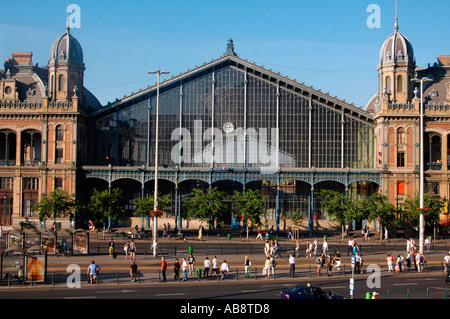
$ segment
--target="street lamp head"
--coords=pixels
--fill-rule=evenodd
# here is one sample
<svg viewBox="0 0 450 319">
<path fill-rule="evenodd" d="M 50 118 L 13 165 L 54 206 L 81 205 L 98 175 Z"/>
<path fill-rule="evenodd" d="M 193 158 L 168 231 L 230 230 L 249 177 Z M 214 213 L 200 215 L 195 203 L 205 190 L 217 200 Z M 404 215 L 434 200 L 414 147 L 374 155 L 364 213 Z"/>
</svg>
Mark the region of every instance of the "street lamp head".
<svg viewBox="0 0 450 319">
<path fill-rule="evenodd" d="M 148 74 L 170 74 L 170 72 L 168 71 L 154 70 L 156 71 L 148 71 Z"/>
<path fill-rule="evenodd" d="M 429 82 L 427 81 L 432 81 L 432 79 L 425 77 L 423 78 L 418 79 L 420 78 L 412 78 L 411 81 L 419 82 L 422 81 Z"/>
</svg>

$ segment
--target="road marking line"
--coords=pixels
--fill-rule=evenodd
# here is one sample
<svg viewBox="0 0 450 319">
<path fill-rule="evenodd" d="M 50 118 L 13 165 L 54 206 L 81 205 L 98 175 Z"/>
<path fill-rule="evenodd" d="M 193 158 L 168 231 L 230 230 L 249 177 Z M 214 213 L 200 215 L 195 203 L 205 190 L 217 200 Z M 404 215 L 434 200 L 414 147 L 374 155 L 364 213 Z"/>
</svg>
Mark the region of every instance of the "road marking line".
<svg viewBox="0 0 450 319">
<path fill-rule="evenodd" d="M 81 296 L 79 297 L 64 297 L 64 299 L 96 299 L 96 296 Z"/>
<path fill-rule="evenodd" d="M 185 293 L 169 293 L 165 294 L 156 294 L 156 296 L 178 296 L 185 295 Z"/>
<path fill-rule="evenodd" d="M 392 284 L 395 286 L 405 286 L 414 285 L 418 285 L 418 283 L 400 283 L 398 284 Z"/>
</svg>

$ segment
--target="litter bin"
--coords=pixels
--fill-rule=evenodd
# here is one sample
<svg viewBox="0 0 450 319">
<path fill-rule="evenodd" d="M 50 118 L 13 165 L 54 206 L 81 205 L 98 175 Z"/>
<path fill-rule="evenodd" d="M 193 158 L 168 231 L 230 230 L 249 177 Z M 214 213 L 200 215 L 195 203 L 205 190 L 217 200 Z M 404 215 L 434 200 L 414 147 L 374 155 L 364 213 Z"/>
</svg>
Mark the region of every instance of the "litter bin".
<svg viewBox="0 0 450 319">
<path fill-rule="evenodd" d="M 366 292 L 366 299 L 372 299 L 373 293 L 371 292 Z"/>
<path fill-rule="evenodd" d="M 228 234 L 227 236 L 228 240 L 231 240 L 231 234 Z"/>
<path fill-rule="evenodd" d="M 193 246 L 189 246 L 189 254 L 193 254 L 194 250 L 194 247 Z"/>
<path fill-rule="evenodd" d="M 201 278 L 202 268 L 198 267 L 200 268 L 196 268 L 196 277 L 197 279 Z"/>
</svg>

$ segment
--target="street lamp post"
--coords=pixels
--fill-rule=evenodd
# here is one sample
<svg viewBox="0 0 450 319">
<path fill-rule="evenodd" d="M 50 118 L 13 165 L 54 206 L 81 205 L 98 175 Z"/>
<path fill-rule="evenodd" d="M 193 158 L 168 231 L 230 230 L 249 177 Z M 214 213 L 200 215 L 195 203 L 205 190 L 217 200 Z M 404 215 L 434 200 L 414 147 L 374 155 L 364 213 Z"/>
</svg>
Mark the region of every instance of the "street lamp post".
<svg viewBox="0 0 450 319">
<path fill-rule="evenodd" d="M 419 149 L 420 157 L 420 166 L 419 193 L 420 198 L 419 209 L 420 213 L 419 218 L 419 250 L 420 254 L 423 254 L 424 238 L 424 214 L 423 216 L 424 210 L 424 158 L 423 160 L 424 152 L 424 121 L 423 98 L 423 81 L 433 81 L 430 79 L 425 77 L 420 79 L 416 78 L 410 79 L 413 81 L 420 82 L 420 138 L 420 151 Z"/>
<path fill-rule="evenodd" d="M 158 160 L 159 130 L 159 94 L 160 74 L 168 74 L 171 72 L 165 71 L 157 70 L 155 71 L 149 71 L 148 74 L 157 74 L 157 81 L 156 114 L 155 137 L 155 162 L 154 166 L 155 172 L 154 200 L 154 211 L 156 215 L 158 207 Z M 154 216 L 153 242 L 153 256 L 156 257 L 157 251 L 157 218 L 158 217 Z"/>
</svg>

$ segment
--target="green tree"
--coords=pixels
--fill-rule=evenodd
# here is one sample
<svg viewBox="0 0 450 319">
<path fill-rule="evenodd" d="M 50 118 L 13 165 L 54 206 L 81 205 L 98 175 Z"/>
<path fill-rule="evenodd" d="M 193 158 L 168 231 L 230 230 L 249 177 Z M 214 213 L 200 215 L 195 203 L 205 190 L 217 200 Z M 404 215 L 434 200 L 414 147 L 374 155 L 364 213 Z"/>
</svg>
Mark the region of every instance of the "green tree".
<svg viewBox="0 0 450 319">
<path fill-rule="evenodd" d="M 424 194 L 424 202 L 425 210 L 423 211 L 425 224 L 429 226 L 433 226 L 435 222 L 439 222 L 440 215 L 444 207 L 444 202 L 438 198 L 430 196 L 429 194 Z M 405 200 L 404 209 L 406 219 L 414 225 L 419 226 L 420 210 L 419 212 L 420 204 L 420 198 L 417 194 L 413 198 L 409 197 Z"/>
<path fill-rule="evenodd" d="M 393 222 L 394 217 L 395 207 L 390 203 L 388 201 L 387 196 L 376 193 L 368 197 L 364 198 L 363 203 L 366 208 L 367 208 L 368 212 L 366 216 L 367 219 L 373 221 L 377 220 L 379 224 L 384 226 L 388 225 Z M 382 238 L 382 229 L 380 226 L 379 230 L 380 236 L 380 242 Z"/>
<path fill-rule="evenodd" d="M 249 189 L 245 191 L 245 193 L 235 190 L 233 196 L 233 207 L 238 216 L 242 215 L 244 221 L 246 222 L 250 221 L 251 225 L 255 225 L 257 226 L 261 225 L 261 215 L 263 215 L 265 211 L 265 199 L 261 192 L 262 191 Z M 249 229 L 246 224 L 247 240 L 248 242 Z"/>
<path fill-rule="evenodd" d="M 135 200 L 135 204 L 137 208 L 135 212 L 135 216 L 138 216 L 143 218 L 145 217 L 150 218 L 149 214 L 154 208 L 154 196 L 151 196 L 147 197 L 143 197 L 145 198 L 140 197 Z M 168 195 L 158 195 L 158 209 L 162 210 L 170 206 L 171 202 L 171 199 L 170 194 L 166 194 Z"/>
<path fill-rule="evenodd" d="M 344 236 L 344 228 L 345 224 L 354 219 L 357 211 L 358 211 L 353 203 L 346 194 L 331 190 L 325 190 L 320 190 L 319 196 L 322 200 L 321 204 L 323 208 L 325 208 L 331 220 L 337 221 L 341 225 L 342 231 L 342 241 Z"/>
<path fill-rule="evenodd" d="M 226 194 L 217 190 L 217 188 L 213 188 L 205 190 L 194 189 L 191 195 L 183 199 L 183 205 L 185 209 L 186 213 L 186 219 L 199 219 L 201 223 L 206 222 L 211 226 L 215 220 L 219 225 L 223 225 L 222 213 L 227 209 L 227 205 L 223 202 L 226 197 Z"/>
<path fill-rule="evenodd" d="M 96 222 L 104 223 L 108 220 L 108 230 L 111 226 L 111 220 L 117 220 L 122 221 L 129 217 L 126 213 L 123 203 L 121 202 L 122 194 L 122 190 L 118 188 L 115 188 L 110 192 L 107 190 L 100 191 L 96 189 L 94 189 L 89 201 L 88 206 L 89 209 L 93 215 Z"/>
<path fill-rule="evenodd" d="M 53 217 L 54 221 L 61 216 L 68 215 L 72 220 L 76 204 L 75 200 L 66 192 L 62 190 L 54 190 L 49 194 L 42 197 L 40 201 L 35 204 L 34 208 L 38 211 L 39 215 L 39 220 L 49 219 Z"/>
</svg>

